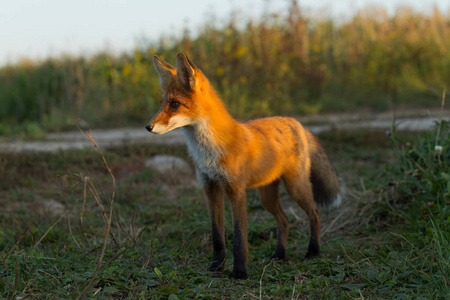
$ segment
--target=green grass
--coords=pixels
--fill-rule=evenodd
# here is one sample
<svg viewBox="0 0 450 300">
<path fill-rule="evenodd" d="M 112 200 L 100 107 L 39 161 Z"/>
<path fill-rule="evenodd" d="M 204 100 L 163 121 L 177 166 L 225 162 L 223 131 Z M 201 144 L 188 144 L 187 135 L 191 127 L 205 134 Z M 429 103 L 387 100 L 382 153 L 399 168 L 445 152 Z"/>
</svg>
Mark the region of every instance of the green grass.
<svg viewBox="0 0 450 300">
<path fill-rule="evenodd" d="M 282 299 L 371 299 L 448 298 L 450 294 L 448 279 L 450 250 L 448 179 L 443 173 L 448 173 L 448 126 L 444 122 L 438 140 L 444 150 L 439 157 L 435 157 L 434 146 L 436 134 L 416 138 L 414 134 L 397 134 L 392 139 L 379 132 L 333 132 L 322 135 L 321 140 L 347 183 L 349 193 L 342 207 L 334 211 L 322 211 L 323 229 L 323 256 L 317 259 L 303 260 L 307 244 L 307 222 L 301 210 L 282 191 L 282 202 L 286 206 L 290 224 L 288 244 L 288 261 L 280 262 L 268 260 L 275 248 L 276 231 L 274 219 L 264 211 L 252 190 L 248 193 L 249 227 L 249 280 L 233 281 L 228 278 L 232 266 L 231 243 L 232 239 L 230 209 L 226 203 L 227 264 L 224 273 L 213 273 L 205 271 L 212 257 L 209 222 L 201 190 L 185 184 L 184 178 L 169 178 L 142 167 L 146 158 L 159 153 L 171 154 L 187 158 L 185 147 L 148 145 L 116 147 L 105 152 L 105 158 L 115 177 L 116 187 L 99 154 L 92 150 L 73 150 L 50 154 L 21 153 L 3 154 L 0 160 L 1 187 L 0 198 L 0 297 L 8 299 L 19 297 L 44 298 L 77 298 L 93 278 L 93 284 L 86 292 L 87 297 L 99 299 L 113 298 L 150 299 L 228 299 L 243 298 Z M 104 244 L 113 189 L 115 193 L 109 237 L 98 273 L 94 275 Z M 41 200 L 54 199 L 65 206 L 59 211 L 41 211 Z M 87 176 L 93 184 L 83 196 Z M 413 172 L 420 169 L 421 179 Z M 432 197 L 434 205 L 428 205 Z"/>
<path fill-rule="evenodd" d="M 156 112 L 161 94 L 152 60 L 153 54 L 158 54 L 174 65 L 177 52 L 185 52 L 201 69 L 216 88 L 233 115 L 239 118 L 284 114 L 295 115 L 342 111 L 384 111 L 396 108 L 427 108 L 440 98 L 440 91 L 450 83 L 450 17 L 436 9 L 429 15 L 410 8 L 404 8 L 391 15 L 382 8 L 369 7 L 354 13 L 351 17 L 335 20 L 316 14 L 307 14 L 293 1 L 284 14 L 266 15 L 255 21 L 244 15 L 235 15 L 221 25 L 212 25 L 208 20 L 194 36 L 187 31 L 183 36 L 173 37 L 161 36 L 161 41 L 142 46 L 133 52 L 117 56 L 106 53 L 99 53 L 90 57 L 55 57 L 39 62 L 27 61 L 0 68 L 0 135 L 20 135 L 39 138 L 46 131 L 66 130 L 80 118 L 97 127 L 142 125 Z"/>
</svg>

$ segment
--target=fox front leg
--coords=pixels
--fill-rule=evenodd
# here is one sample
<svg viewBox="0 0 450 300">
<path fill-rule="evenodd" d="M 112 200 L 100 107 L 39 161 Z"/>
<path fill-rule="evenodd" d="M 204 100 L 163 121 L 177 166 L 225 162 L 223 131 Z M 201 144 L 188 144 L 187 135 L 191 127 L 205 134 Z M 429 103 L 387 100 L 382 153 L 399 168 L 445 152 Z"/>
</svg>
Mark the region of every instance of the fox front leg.
<svg viewBox="0 0 450 300">
<path fill-rule="evenodd" d="M 229 185 L 225 188 L 225 192 L 231 204 L 233 225 L 233 253 L 234 259 L 233 270 L 229 278 L 240 279 L 244 279 L 248 278 L 247 268 L 248 258 L 248 249 L 247 232 L 248 228 L 247 219 L 247 211 L 245 187 L 238 187 Z"/>
<path fill-rule="evenodd" d="M 210 219 L 211 227 L 211 233 L 213 245 L 213 260 L 209 268 L 210 271 L 221 271 L 224 269 L 225 259 L 225 250 L 224 227 L 224 207 L 223 190 L 217 183 L 203 179 L 203 183 L 205 192 L 207 197 L 207 206 Z"/>
</svg>

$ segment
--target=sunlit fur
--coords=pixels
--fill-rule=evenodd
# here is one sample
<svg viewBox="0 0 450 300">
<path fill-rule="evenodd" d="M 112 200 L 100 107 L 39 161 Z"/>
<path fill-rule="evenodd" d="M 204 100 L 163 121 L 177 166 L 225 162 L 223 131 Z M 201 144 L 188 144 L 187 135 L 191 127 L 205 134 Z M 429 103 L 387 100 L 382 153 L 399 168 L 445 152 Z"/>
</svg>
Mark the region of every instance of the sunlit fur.
<svg viewBox="0 0 450 300">
<path fill-rule="evenodd" d="M 167 125 L 160 123 L 156 123 L 152 131 L 156 134 L 163 134 L 168 132 L 176 128 L 183 127 L 191 124 L 192 120 L 188 117 L 180 115 L 176 115 L 169 119 Z"/>
<path fill-rule="evenodd" d="M 189 152 L 197 167 L 197 176 L 208 198 L 207 205 L 211 221 L 214 252 L 211 270 L 221 270 L 225 261 L 224 220 L 223 194 L 227 196 L 231 204 L 234 234 L 233 241 L 234 267 L 231 276 L 235 278 L 246 278 L 248 257 L 247 230 L 246 188 L 256 187 L 263 206 L 274 215 L 278 229 L 278 244 L 273 258 L 286 259 L 286 245 L 288 233 L 288 220 L 280 203 L 279 190 L 280 182 L 284 183 L 289 194 L 306 213 L 310 223 L 310 239 L 306 257 L 318 256 L 320 252 L 320 214 L 315 203 L 329 206 L 340 202 L 344 191 L 342 182 L 317 138 L 308 131 L 295 119 L 286 117 L 274 117 L 255 120 L 247 123 L 240 123 L 233 119 L 207 79 L 197 67 L 183 54 L 178 54 L 176 68 L 156 57 L 154 59 L 164 93 L 161 99 L 161 107 L 149 123 L 150 129 L 159 134 L 181 127 L 187 143 Z"/>
</svg>

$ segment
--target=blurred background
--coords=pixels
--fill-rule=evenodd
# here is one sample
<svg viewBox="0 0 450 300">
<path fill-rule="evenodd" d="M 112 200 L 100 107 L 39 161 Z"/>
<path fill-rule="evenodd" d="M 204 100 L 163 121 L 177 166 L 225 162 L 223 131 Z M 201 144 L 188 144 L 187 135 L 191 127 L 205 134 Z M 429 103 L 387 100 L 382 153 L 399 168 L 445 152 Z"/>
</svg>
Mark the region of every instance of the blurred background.
<svg viewBox="0 0 450 300">
<path fill-rule="evenodd" d="M 33 1 L 17 0 L 3 4 L 0 14 L 0 135 L 29 134 L 74 129 L 73 122 L 80 119 L 97 128 L 143 126 L 159 106 L 160 88 L 151 59 L 156 53 L 174 65 L 177 52 L 184 52 L 198 65 L 211 81 L 234 116 L 241 119 L 281 114 L 299 116 L 326 113 L 356 112 L 374 113 L 393 110 L 423 110 L 440 107 L 442 92 L 450 82 L 450 5 L 444 1 L 434 3 L 427 1 L 345 1 L 264 1 L 260 0 L 228 1 L 111 1 Z"/>
</svg>

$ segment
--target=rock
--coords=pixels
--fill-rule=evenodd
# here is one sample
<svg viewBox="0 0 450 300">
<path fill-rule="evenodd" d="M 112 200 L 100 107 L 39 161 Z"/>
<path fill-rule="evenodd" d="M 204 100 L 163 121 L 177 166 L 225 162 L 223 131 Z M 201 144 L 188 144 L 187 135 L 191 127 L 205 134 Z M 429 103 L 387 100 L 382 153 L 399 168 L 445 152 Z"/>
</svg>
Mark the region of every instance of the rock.
<svg viewBox="0 0 450 300">
<path fill-rule="evenodd" d="M 20 201 L 9 203 L 9 205 L 3 205 L 4 211 L 8 212 L 12 212 L 24 209 L 29 212 L 35 214 L 56 215 L 54 216 L 62 215 L 66 210 L 66 206 L 58 201 L 51 199 L 44 199 L 37 195 L 36 195 L 34 200 L 30 202 L 27 201 L 19 202 Z"/>
<path fill-rule="evenodd" d="M 159 183 L 166 194 L 174 199 L 183 188 L 187 188 L 198 187 L 194 170 L 186 161 L 178 157 L 167 155 L 158 155 L 146 160 L 145 167 L 155 170 L 160 175 L 155 182 L 159 182 Z"/>
<path fill-rule="evenodd" d="M 42 199 L 36 202 L 42 204 L 41 211 L 44 213 L 48 212 L 54 215 L 61 215 L 65 212 L 66 208 L 63 204 L 52 199 L 46 200 L 47 199 Z"/>
<path fill-rule="evenodd" d="M 166 155 L 157 155 L 145 161 L 145 167 L 153 169 L 161 173 L 186 174 L 192 174 L 193 171 L 190 165 L 182 159 L 174 156 Z"/>
</svg>

